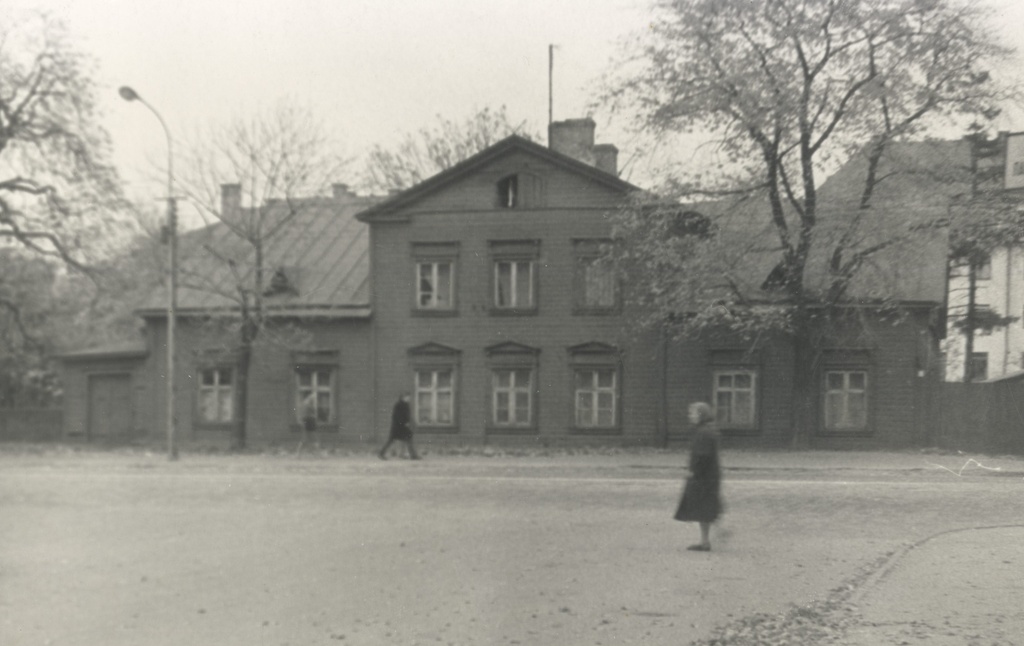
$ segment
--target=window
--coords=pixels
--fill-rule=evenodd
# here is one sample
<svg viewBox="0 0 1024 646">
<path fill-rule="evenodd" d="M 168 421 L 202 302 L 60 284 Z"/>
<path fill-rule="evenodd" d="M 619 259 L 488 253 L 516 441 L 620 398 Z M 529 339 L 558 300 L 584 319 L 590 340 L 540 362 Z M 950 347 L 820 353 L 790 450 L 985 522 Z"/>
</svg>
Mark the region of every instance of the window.
<svg viewBox="0 0 1024 646">
<path fill-rule="evenodd" d="M 970 381 L 985 381 L 988 377 L 988 352 L 976 352 L 971 354 L 969 365 Z"/>
<path fill-rule="evenodd" d="M 529 427 L 532 423 L 533 381 L 533 371 L 528 369 L 494 369 L 492 373 L 492 400 L 493 415 L 492 422 L 495 426 L 518 427 Z"/>
<path fill-rule="evenodd" d="M 437 343 L 428 343 L 408 350 L 413 380 L 413 420 L 418 428 L 439 431 L 453 431 L 457 425 L 457 382 L 460 351 Z"/>
<path fill-rule="evenodd" d="M 415 416 L 416 424 L 422 426 L 451 426 L 454 421 L 454 371 L 450 369 L 424 369 L 415 371 Z"/>
<path fill-rule="evenodd" d="M 334 372 L 333 368 L 326 366 L 301 366 L 296 369 L 296 403 L 297 421 L 302 422 L 304 416 L 312 412 L 318 424 L 330 424 L 334 419 L 333 376 Z"/>
<path fill-rule="evenodd" d="M 233 372 L 232 368 L 217 367 L 201 369 L 199 373 L 198 396 L 198 417 L 200 422 L 210 424 L 234 422 L 234 399 Z"/>
<path fill-rule="evenodd" d="M 756 387 L 756 373 L 751 370 L 719 370 L 714 372 L 714 392 L 713 397 L 716 413 L 716 421 L 722 428 L 750 428 L 755 426 Z"/>
<path fill-rule="evenodd" d="M 535 418 L 537 391 L 537 372 L 539 349 L 512 342 L 504 342 L 486 348 L 487 362 L 491 372 L 490 401 L 491 416 L 489 422 L 490 426 L 502 431 L 530 429 L 536 426 Z"/>
<path fill-rule="evenodd" d="M 450 309 L 452 305 L 452 263 L 448 261 L 417 262 L 417 307 L 424 309 Z"/>
<path fill-rule="evenodd" d="M 412 246 L 415 263 L 415 295 L 414 312 L 421 315 L 432 314 L 451 314 L 455 312 L 455 273 L 457 265 L 458 249 L 457 243 L 417 243 Z"/>
<path fill-rule="evenodd" d="M 539 243 L 535 241 L 524 241 L 520 242 L 491 242 L 491 251 L 494 269 L 493 284 L 493 310 L 499 313 L 530 313 L 535 312 L 537 305 L 536 289 L 537 283 L 537 259 L 539 255 Z"/>
<path fill-rule="evenodd" d="M 569 348 L 573 382 L 572 389 L 574 417 L 573 428 L 587 432 L 602 431 L 618 431 L 620 427 L 620 387 L 621 369 L 618 348 L 600 342 L 591 342 Z"/>
<path fill-rule="evenodd" d="M 497 186 L 498 192 L 498 203 L 500 207 L 507 208 L 513 208 L 517 206 L 518 198 L 518 178 L 515 174 L 504 178 L 499 181 Z"/>
<path fill-rule="evenodd" d="M 534 303 L 533 286 L 533 278 L 534 264 L 532 260 L 512 260 L 508 261 L 496 261 L 495 266 L 495 307 L 508 309 L 523 308 L 532 308 Z"/>
<path fill-rule="evenodd" d="M 992 263 L 991 256 L 986 255 L 976 267 L 976 278 L 979 280 L 990 280 L 992 277 Z"/>
<path fill-rule="evenodd" d="M 616 425 L 617 413 L 617 375 L 615 369 L 577 368 L 575 372 L 575 406 L 576 426 L 582 428 L 611 428 Z"/>
<path fill-rule="evenodd" d="M 868 390 L 867 392 L 868 372 L 863 370 L 826 370 L 825 375 L 825 426 L 828 431 L 853 431 L 867 429 Z"/>
<path fill-rule="evenodd" d="M 576 260 L 575 293 L 575 313 L 607 313 L 616 311 L 618 307 L 618 282 L 613 263 L 602 254 L 611 241 L 593 240 L 578 240 L 573 243 Z"/>
</svg>

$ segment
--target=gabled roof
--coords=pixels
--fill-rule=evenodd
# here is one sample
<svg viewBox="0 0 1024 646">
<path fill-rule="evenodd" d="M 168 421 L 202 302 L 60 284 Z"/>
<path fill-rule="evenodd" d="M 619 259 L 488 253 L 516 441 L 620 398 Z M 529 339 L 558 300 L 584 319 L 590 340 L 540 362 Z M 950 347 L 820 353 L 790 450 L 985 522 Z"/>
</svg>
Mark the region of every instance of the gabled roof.
<svg viewBox="0 0 1024 646">
<path fill-rule="evenodd" d="M 852 277 L 845 299 L 853 304 L 895 300 L 905 303 L 937 304 L 945 302 L 945 272 L 947 253 L 947 233 L 936 224 L 944 219 L 951 199 L 967 190 L 963 180 L 963 164 L 968 162 L 966 144 L 959 141 L 892 143 L 878 170 L 879 183 L 866 210 L 859 207 L 867 167 L 866 156 L 856 155 L 819 185 L 814 240 L 805 270 L 805 288 L 811 293 L 825 293 L 829 287 L 831 254 L 841 239 L 846 241 L 844 258 L 879 247 Z M 779 296 L 760 289 L 782 257 L 778 233 L 768 214 L 770 206 L 760 199 L 733 202 L 703 203 L 694 209 L 714 219 L 722 274 L 731 276 L 743 293 L 765 302 L 774 302 Z M 786 216 L 792 227 L 797 227 L 796 216 L 791 210 Z"/>
<path fill-rule="evenodd" d="M 366 222 L 382 219 L 453 182 L 473 172 L 480 167 L 514 151 L 519 151 L 536 156 L 572 172 L 585 176 L 598 183 L 625 194 L 640 189 L 630 183 L 602 170 L 517 135 L 511 135 L 480 152 L 406 190 L 400 192 L 367 209 L 356 216 L 360 220 Z"/>
<path fill-rule="evenodd" d="M 264 303 L 268 313 L 285 315 L 365 317 L 369 315 L 369 255 L 368 227 L 354 216 L 380 198 L 346 195 L 342 199 L 319 197 L 270 202 L 266 207 L 271 221 L 277 212 L 282 218 L 294 208 L 292 219 L 264 242 Z M 231 258 L 245 279 L 250 278 L 254 269 L 253 248 L 222 222 L 180 236 L 178 308 L 182 312 L 227 313 L 238 309 L 233 297 L 238 283 L 227 260 Z M 139 312 L 143 315 L 158 316 L 165 312 L 165 293 L 159 293 Z M 244 209 L 241 218 L 252 212 Z"/>
</svg>

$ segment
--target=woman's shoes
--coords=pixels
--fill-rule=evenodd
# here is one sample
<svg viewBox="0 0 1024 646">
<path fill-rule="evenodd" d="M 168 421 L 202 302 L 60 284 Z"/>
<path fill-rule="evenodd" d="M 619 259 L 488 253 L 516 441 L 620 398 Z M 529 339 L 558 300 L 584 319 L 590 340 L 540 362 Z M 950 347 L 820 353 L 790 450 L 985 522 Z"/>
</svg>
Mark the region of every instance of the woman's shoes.
<svg viewBox="0 0 1024 646">
<path fill-rule="evenodd" d="M 692 551 L 705 551 L 707 552 L 712 551 L 710 545 L 696 544 L 688 547 L 687 546 L 687 550 Z"/>
</svg>

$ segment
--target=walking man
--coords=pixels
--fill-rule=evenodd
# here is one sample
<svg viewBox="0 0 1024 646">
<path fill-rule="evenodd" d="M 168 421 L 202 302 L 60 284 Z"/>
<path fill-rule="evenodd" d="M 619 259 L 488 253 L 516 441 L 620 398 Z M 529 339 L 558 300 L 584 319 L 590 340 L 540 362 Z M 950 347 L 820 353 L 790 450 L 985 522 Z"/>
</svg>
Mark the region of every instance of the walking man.
<svg viewBox="0 0 1024 646">
<path fill-rule="evenodd" d="M 399 399 L 395 404 L 392 411 L 392 421 L 388 439 L 378 454 L 381 460 L 387 460 L 386 452 L 394 441 L 400 441 L 406 444 L 408 457 L 414 460 L 421 459 L 414 449 L 411 424 L 411 408 L 409 402 L 410 397 L 408 393 L 402 393 Z"/>
</svg>

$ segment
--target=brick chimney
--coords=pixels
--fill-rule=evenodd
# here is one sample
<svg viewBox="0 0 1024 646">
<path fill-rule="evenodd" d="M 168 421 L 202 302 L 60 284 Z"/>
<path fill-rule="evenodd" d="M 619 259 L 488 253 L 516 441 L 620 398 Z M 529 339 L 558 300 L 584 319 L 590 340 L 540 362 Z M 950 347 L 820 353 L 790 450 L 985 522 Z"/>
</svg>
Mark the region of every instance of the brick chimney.
<svg viewBox="0 0 1024 646">
<path fill-rule="evenodd" d="M 596 124 L 591 118 L 581 118 L 555 122 L 549 124 L 549 148 L 554 151 L 568 156 L 585 163 L 593 165 L 594 161 L 593 152 Z"/>
<path fill-rule="evenodd" d="M 618 175 L 617 166 L 617 161 L 618 151 L 617 147 L 612 144 L 598 144 L 593 147 L 595 161 L 594 165 L 599 169 L 607 173 L 614 175 Z"/>
<path fill-rule="evenodd" d="M 612 175 L 617 175 L 617 163 L 618 149 L 612 144 L 601 144 L 595 145 L 595 136 L 596 124 L 590 117 L 553 122 L 549 126 L 549 148 L 554 151 L 560 153 L 597 168 Z"/>
<path fill-rule="evenodd" d="M 230 217 L 238 213 L 241 208 L 241 184 L 236 183 L 232 184 L 221 184 L 221 218 Z"/>
</svg>

